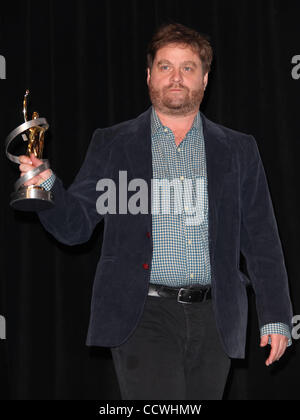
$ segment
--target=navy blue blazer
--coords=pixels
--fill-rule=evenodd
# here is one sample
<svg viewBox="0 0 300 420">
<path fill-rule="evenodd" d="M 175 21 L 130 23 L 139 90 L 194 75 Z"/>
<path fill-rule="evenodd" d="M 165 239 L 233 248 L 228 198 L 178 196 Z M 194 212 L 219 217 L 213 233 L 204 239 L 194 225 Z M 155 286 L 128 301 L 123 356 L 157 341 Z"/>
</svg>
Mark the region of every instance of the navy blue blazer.
<svg viewBox="0 0 300 420">
<path fill-rule="evenodd" d="M 151 197 L 152 161 L 151 145 L 150 108 L 136 118 L 104 129 L 97 129 L 94 133 L 84 162 L 72 185 L 66 190 L 58 176 L 53 187 L 55 205 L 52 209 L 39 212 L 39 217 L 46 230 L 62 243 L 72 245 L 83 243 L 89 239 L 97 223 L 104 217 L 102 253 L 97 266 L 93 288 L 90 319 L 86 343 L 90 346 L 114 347 L 125 342 L 135 329 L 142 314 L 149 283 L 153 248 L 152 237 Z M 251 136 L 224 127 L 209 120 L 201 113 L 206 152 L 209 206 L 209 246 L 210 250 L 212 298 L 217 327 L 225 351 L 231 358 L 244 358 L 245 352 L 247 317 L 247 299 L 246 286 L 249 280 L 239 269 L 240 251 L 245 257 L 251 284 L 255 292 L 258 317 L 260 327 L 268 323 L 281 322 L 291 326 L 292 312 L 283 253 L 266 177 L 255 139 Z M 96 191 L 96 183 L 103 178 L 113 179 L 117 187 L 119 183 L 119 171 L 127 171 L 128 183 L 131 179 L 140 178 L 146 180 L 148 187 L 148 214 L 119 214 L 117 193 L 117 214 L 98 215 L 95 203 L 102 192 Z M 128 200 L 135 192 L 128 192 Z"/>
</svg>

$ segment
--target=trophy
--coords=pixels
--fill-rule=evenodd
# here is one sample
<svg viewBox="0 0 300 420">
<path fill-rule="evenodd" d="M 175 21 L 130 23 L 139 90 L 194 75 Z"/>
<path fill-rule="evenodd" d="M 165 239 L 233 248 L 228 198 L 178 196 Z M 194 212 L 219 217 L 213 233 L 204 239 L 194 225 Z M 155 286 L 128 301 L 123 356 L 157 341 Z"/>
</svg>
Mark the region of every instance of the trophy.
<svg viewBox="0 0 300 420">
<path fill-rule="evenodd" d="M 45 131 L 49 128 L 46 118 L 40 118 L 38 112 L 33 112 L 32 119 L 28 121 L 27 112 L 27 99 L 29 94 L 29 90 L 26 90 L 23 102 L 23 113 L 25 122 L 12 131 L 7 137 L 5 142 L 6 154 L 9 160 L 15 163 L 20 164 L 19 158 L 9 152 L 12 143 L 20 134 L 24 142 L 27 142 L 27 149 L 25 154 L 30 157 L 31 152 L 39 159 L 43 161 L 41 165 L 28 172 L 17 180 L 14 185 L 15 190 L 11 195 L 10 205 L 15 209 L 23 211 L 38 211 L 48 209 L 54 205 L 53 198 L 53 194 L 40 186 L 31 185 L 27 186 L 23 185 L 30 179 L 44 171 L 50 167 L 48 160 L 42 158 Z"/>
</svg>

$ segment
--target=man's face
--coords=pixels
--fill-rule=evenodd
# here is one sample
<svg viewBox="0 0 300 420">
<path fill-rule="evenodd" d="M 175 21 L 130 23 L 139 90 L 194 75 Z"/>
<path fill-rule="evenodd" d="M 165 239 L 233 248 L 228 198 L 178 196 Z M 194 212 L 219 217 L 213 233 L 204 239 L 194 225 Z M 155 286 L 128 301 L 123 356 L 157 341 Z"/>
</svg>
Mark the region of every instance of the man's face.
<svg viewBox="0 0 300 420">
<path fill-rule="evenodd" d="M 198 110 L 202 101 L 205 89 L 208 79 L 208 72 L 203 76 L 202 64 L 198 54 L 189 47 L 181 44 L 170 44 L 163 47 L 157 51 L 151 71 L 147 69 L 147 82 L 149 89 L 149 93 L 152 104 L 157 110 L 165 114 L 172 115 L 187 115 Z"/>
</svg>

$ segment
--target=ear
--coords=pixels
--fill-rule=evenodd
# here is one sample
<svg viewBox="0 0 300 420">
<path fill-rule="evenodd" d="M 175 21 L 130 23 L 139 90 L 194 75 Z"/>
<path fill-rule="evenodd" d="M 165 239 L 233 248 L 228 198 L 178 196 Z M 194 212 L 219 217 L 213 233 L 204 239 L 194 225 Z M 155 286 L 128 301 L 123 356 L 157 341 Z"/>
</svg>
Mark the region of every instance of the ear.
<svg viewBox="0 0 300 420">
<path fill-rule="evenodd" d="M 147 85 L 149 85 L 149 83 L 151 76 L 151 71 L 149 67 L 147 69 Z"/>
<path fill-rule="evenodd" d="M 204 87 L 204 91 L 206 89 L 208 82 L 208 72 L 204 75 L 203 81 Z"/>
</svg>

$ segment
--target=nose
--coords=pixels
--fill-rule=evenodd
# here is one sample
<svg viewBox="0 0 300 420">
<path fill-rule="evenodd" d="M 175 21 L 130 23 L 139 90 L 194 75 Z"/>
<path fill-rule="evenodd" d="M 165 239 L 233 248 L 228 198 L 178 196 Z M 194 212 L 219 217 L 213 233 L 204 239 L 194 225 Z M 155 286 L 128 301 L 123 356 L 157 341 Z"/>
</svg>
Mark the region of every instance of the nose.
<svg viewBox="0 0 300 420">
<path fill-rule="evenodd" d="M 171 81 L 177 83 L 178 83 L 182 82 L 183 78 L 182 80 L 182 74 L 180 68 L 174 68 L 172 73 L 171 76 Z"/>
</svg>

